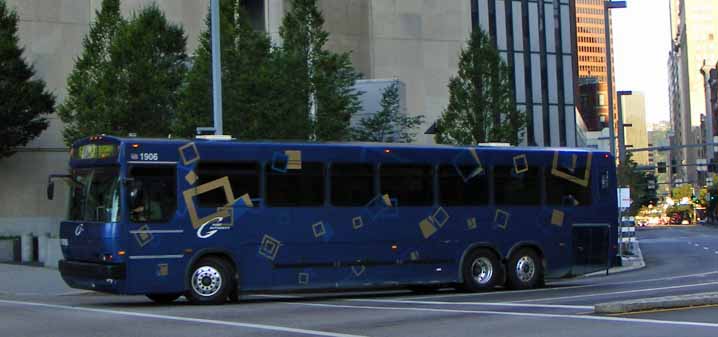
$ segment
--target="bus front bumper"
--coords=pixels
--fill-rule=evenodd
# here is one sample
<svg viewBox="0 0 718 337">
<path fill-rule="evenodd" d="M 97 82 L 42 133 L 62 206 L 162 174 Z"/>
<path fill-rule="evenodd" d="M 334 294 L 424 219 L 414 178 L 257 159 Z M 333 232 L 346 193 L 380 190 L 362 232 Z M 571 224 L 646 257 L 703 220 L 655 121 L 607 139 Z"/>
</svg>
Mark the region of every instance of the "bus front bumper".
<svg viewBox="0 0 718 337">
<path fill-rule="evenodd" d="M 107 264 L 73 261 L 59 260 L 59 271 L 64 281 L 72 288 L 90 290 L 113 293 L 120 293 L 126 278 L 126 268 L 125 264 Z"/>
</svg>

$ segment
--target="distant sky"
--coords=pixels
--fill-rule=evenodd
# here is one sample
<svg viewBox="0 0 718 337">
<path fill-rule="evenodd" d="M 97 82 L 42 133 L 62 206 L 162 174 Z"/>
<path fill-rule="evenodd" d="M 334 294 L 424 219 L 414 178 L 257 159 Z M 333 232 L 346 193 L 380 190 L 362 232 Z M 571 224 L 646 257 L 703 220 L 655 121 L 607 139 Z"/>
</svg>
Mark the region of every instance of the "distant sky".
<svg viewBox="0 0 718 337">
<path fill-rule="evenodd" d="M 669 120 L 669 109 L 667 71 L 667 62 L 671 39 L 670 27 L 669 0 L 627 0 L 628 8 L 612 10 L 613 14 L 614 65 L 617 90 L 630 90 L 643 92 L 646 98 L 646 120 L 649 125 L 656 122 Z"/>
</svg>

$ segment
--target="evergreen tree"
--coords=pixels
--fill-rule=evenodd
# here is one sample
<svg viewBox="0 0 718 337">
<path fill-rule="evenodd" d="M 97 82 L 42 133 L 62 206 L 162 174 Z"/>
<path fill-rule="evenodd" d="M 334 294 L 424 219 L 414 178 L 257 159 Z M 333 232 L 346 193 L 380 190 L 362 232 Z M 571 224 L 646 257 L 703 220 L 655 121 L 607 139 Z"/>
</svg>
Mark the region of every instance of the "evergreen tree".
<svg viewBox="0 0 718 337">
<path fill-rule="evenodd" d="M 319 141 L 344 140 L 350 137 L 350 117 L 360 109 L 358 94 L 353 88 L 354 83 L 361 76 L 352 68 L 349 53 L 333 53 L 325 49 L 329 35 L 323 28 L 324 20 L 315 0 L 292 0 L 289 11 L 284 18 L 280 29 L 283 45 L 278 56 L 284 72 L 277 78 L 289 94 L 285 98 L 287 103 L 284 107 L 288 109 L 285 113 L 290 120 L 290 124 L 296 135 L 306 139 L 315 139 Z M 310 113 L 313 104 L 316 108 L 316 117 L 312 119 Z"/>
<path fill-rule="evenodd" d="M 220 24 L 223 95 L 223 128 L 225 134 L 230 134 L 242 139 L 275 138 L 273 123 L 271 119 L 272 103 L 276 98 L 273 94 L 270 69 L 270 53 L 271 47 L 269 39 L 266 35 L 254 31 L 241 1 L 233 0 L 221 0 L 220 5 Z M 193 135 L 197 127 L 213 125 L 211 60 L 212 56 L 211 39 L 211 17 L 208 13 L 206 20 L 207 29 L 201 34 L 199 47 L 195 53 L 193 66 L 188 75 L 186 84 L 182 91 L 178 116 L 174 126 L 174 132 L 179 135 L 189 137 Z"/>
<path fill-rule="evenodd" d="M 163 12 L 155 5 L 151 5 L 135 13 L 131 19 L 120 27 L 110 49 L 110 63 L 102 77 L 100 89 L 107 98 L 107 105 L 102 109 L 108 112 L 104 117 L 109 124 L 109 130 L 104 132 L 119 135 L 131 133 L 148 137 L 167 137 L 171 132 L 171 124 L 176 114 L 180 90 L 187 70 L 186 39 L 183 28 L 168 22 Z"/>
<path fill-rule="evenodd" d="M 44 81 L 37 79 L 33 79 L 35 72 L 32 66 L 27 64 L 22 57 L 23 49 L 19 47 L 18 28 L 18 15 L 13 11 L 9 10 L 4 0 L 0 0 L 0 158 L 13 154 L 16 147 L 25 145 L 48 127 L 48 121 L 40 115 L 54 113 L 55 97 L 46 91 Z"/>
<path fill-rule="evenodd" d="M 648 175 L 638 169 L 638 165 L 632 158 L 632 153 L 626 153 L 626 162 L 618 164 L 617 171 L 617 178 L 619 186 L 628 187 L 630 188 L 630 194 L 633 201 L 627 214 L 634 215 L 639 211 L 641 206 L 647 206 L 651 200 L 655 199 L 655 191 L 648 189 Z M 692 193 L 689 185 L 688 192 L 689 198 L 692 194 Z"/>
<path fill-rule="evenodd" d="M 93 134 L 111 134 L 123 136 L 131 133 L 149 137 L 166 137 L 170 132 L 170 124 L 176 112 L 179 90 L 185 75 L 187 58 L 185 51 L 186 40 L 182 27 L 168 23 L 163 12 L 155 5 L 144 8 L 133 15 L 130 20 L 123 20 L 119 13 L 119 2 L 115 0 L 105 0 L 97 19 L 84 43 L 85 49 L 68 81 L 70 89 L 67 102 L 61 108 L 61 117 L 68 124 L 64 134 L 66 142 Z"/>
<path fill-rule="evenodd" d="M 106 92 L 101 91 L 102 86 L 107 88 L 107 84 L 102 83 L 110 63 L 110 47 L 119 29 L 125 22 L 120 13 L 120 0 L 103 0 L 100 10 L 96 12 L 96 20 L 90 27 L 89 34 L 83 38 L 83 52 L 76 62 L 67 82 L 68 92 L 63 104 L 59 106 L 58 113 L 65 126 L 63 133 L 64 140 L 68 145 L 77 139 L 89 135 L 109 132 L 112 126 L 105 117 L 109 112 L 107 111 Z"/>
<path fill-rule="evenodd" d="M 358 127 L 354 128 L 353 133 L 353 139 L 358 141 L 379 142 L 391 142 L 408 143 L 413 141 L 416 134 L 415 129 L 423 123 L 424 115 L 412 117 L 401 114 L 400 109 L 399 83 L 395 81 L 384 90 L 380 104 L 381 109 L 370 117 L 360 119 Z"/>
<path fill-rule="evenodd" d="M 524 119 L 516 108 L 514 102 L 509 69 L 505 62 L 501 59 L 497 49 L 492 46 L 490 38 L 484 31 L 477 29 L 472 34 L 466 49 L 462 50 L 460 57 L 458 76 L 452 77 L 448 86 L 450 94 L 449 104 L 436 124 L 437 132 L 435 138 L 438 143 L 470 145 L 487 142 L 506 142 L 514 145 L 518 143 L 518 133 L 525 125 Z"/>
</svg>

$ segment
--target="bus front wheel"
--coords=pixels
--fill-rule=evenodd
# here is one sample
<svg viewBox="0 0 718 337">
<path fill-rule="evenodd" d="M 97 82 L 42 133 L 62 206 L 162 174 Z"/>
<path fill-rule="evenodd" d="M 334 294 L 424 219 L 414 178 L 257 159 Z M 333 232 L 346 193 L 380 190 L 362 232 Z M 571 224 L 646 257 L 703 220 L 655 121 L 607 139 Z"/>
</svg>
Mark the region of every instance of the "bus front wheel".
<svg viewBox="0 0 718 337">
<path fill-rule="evenodd" d="M 473 251 L 466 256 L 462 267 L 463 283 L 461 289 L 473 292 L 490 290 L 494 288 L 503 277 L 503 269 L 500 263 L 498 256 L 490 250 L 481 248 Z"/>
<path fill-rule="evenodd" d="M 521 248 L 510 256 L 507 267 L 508 273 L 507 286 L 512 289 L 530 289 L 541 285 L 543 278 L 543 264 L 537 253 L 532 248 Z"/>
<path fill-rule="evenodd" d="M 230 294 L 234 286 L 233 271 L 232 265 L 223 259 L 215 257 L 207 257 L 201 259 L 193 266 L 190 274 L 188 275 L 190 287 L 186 294 L 187 299 L 194 304 L 223 304 Z"/>
</svg>

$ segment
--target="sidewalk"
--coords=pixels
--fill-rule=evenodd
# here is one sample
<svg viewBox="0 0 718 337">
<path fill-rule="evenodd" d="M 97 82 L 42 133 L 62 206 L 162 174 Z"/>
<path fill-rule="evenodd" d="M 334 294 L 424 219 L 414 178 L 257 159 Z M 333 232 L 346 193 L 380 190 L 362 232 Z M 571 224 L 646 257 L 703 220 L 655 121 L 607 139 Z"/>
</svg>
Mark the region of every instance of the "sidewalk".
<svg viewBox="0 0 718 337">
<path fill-rule="evenodd" d="M 68 287 L 62 279 L 57 269 L 51 269 L 42 267 L 21 265 L 0 263 L 0 295 L 42 295 L 51 296 L 77 294 L 87 292 Z"/>
<path fill-rule="evenodd" d="M 640 269 L 645 267 L 645 262 L 641 251 L 639 242 L 635 242 L 635 255 L 631 256 L 626 256 L 622 257 L 622 262 L 621 266 L 612 267 L 608 271 L 608 275 L 619 273 Z M 607 274 L 605 270 L 584 275 L 581 277 L 589 277 L 603 275 Z"/>
</svg>

